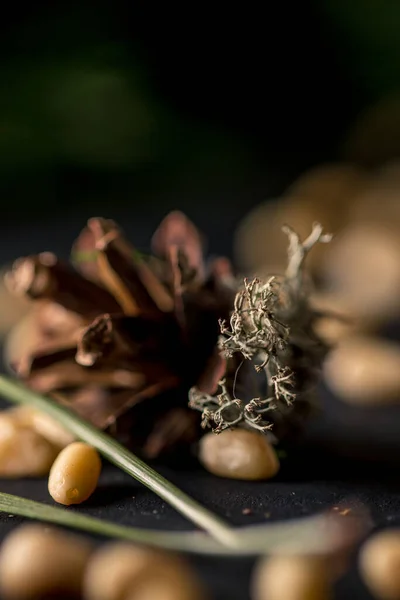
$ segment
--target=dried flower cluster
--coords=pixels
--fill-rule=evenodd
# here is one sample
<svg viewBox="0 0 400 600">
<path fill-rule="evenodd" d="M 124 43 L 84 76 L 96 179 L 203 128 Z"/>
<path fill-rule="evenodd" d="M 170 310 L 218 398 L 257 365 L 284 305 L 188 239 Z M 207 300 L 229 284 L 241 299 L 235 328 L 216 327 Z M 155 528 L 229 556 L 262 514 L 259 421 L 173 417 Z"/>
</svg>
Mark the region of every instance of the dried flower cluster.
<svg viewBox="0 0 400 600">
<path fill-rule="evenodd" d="M 210 427 L 217 433 L 240 424 L 263 431 L 274 430 L 274 436 L 281 439 L 288 424 L 296 424 L 296 420 L 310 404 L 312 398 L 311 391 L 327 348 L 316 336 L 313 330 L 313 323 L 318 314 L 308 304 L 308 290 L 303 271 L 304 261 L 308 253 L 317 242 L 329 242 L 332 236 L 324 234 L 320 225 L 315 223 L 311 235 L 302 243 L 297 234 L 288 227 L 283 228 L 289 239 L 289 257 L 287 270 L 284 277 L 272 276 L 264 282 L 257 277 L 250 281 L 245 278 L 243 288 L 237 293 L 229 326 L 224 319 L 220 321 L 219 349 L 228 362 L 238 356 L 243 362 L 237 364 L 230 391 L 225 376 L 219 381 L 220 393 L 216 395 L 205 393 L 195 386 L 189 391 L 189 406 L 202 412 L 202 427 Z M 247 370 L 241 368 L 244 361 L 251 363 L 253 373 L 263 374 L 264 378 L 256 382 L 256 389 L 261 390 L 264 382 L 267 394 L 261 396 L 236 398 L 236 390 L 239 386 L 238 378 L 242 379 L 241 389 L 252 389 Z M 247 380 L 241 376 L 244 371 L 247 375 Z"/>
</svg>

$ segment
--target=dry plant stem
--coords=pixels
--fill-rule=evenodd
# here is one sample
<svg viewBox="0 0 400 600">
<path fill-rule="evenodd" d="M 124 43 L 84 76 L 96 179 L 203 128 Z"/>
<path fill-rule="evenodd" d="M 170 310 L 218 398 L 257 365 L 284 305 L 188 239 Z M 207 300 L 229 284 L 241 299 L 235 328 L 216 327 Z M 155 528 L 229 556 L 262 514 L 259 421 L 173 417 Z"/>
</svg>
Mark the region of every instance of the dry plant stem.
<svg viewBox="0 0 400 600">
<path fill-rule="evenodd" d="M 25 404 L 47 413 L 78 438 L 94 447 L 107 459 L 150 489 L 196 525 L 203 529 L 225 546 L 235 547 L 240 543 L 235 532 L 221 519 L 187 495 L 151 468 L 145 463 L 108 435 L 102 432 L 67 409 L 56 404 L 50 399 L 40 395 L 27 388 L 20 383 L 4 376 L 0 376 L 0 394 L 9 401 L 20 404 Z"/>
<path fill-rule="evenodd" d="M 297 233 L 295 232 L 287 225 L 282 228 L 284 233 L 288 234 L 289 242 L 288 256 L 289 260 L 285 275 L 287 280 L 296 281 L 296 287 L 300 288 L 302 283 L 301 272 L 306 257 L 309 252 L 317 242 L 324 243 L 329 243 L 332 238 L 332 234 L 323 234 L 323 228 L 319 223 L 315 223 L 309 236 L 302 243 Z"/>
<path fill-rule="evenodd" d="M 236 355 L 241 355 L 244 361 L 250 361 L 256 373 L 264 373 L 267 386 L 267 397 L 253 397 L 249 402 L 235 397 L 235 385 L 228 387 L 224 379 L 219 382 L 221 392 L 216 396 L 204 392 L 196 386 L 189 390 L 189 407 L 202 412 L 202 426 L 218 433 L 225 429 L 241 425 L 267 433 L 274 426 L 272 435 L 279 440 L 276 424 L 286 419 L 288 424 L 292 414 L 296 417 L 297 406 L 292 409 L 293 402 L 299 398 L 305 401 L 305 392 L 308 392 L 307 403 L 311 405 L 310 385 L 304 383 L 308 379 L 314 382 L 321 365 L 324 348 L 312 329 L 314 314 L 308 302 L 308 291 L 303 280 L 304 260 L 316 242 L 326 243 L 331 240 L 331 234 L 324 234 L 321 224 L 314 223 L 311 233 L 304 241 L 287 225 L 283 229 L 289 239 L 288 266 L 284 277 L 271 276 L 265 282 L 256 277 L 252 280 L 244 279 L 244 286 L 237 292 L 228 326 L 224 320 L 220 320 L 219 348 L 226 359 L 231 359 Z"/>
<path fill-rule="evenodd" d="M 0 493 L 0 512 L 21 516 L 83 531 L 93 534 L 130 541 L 145 545 L 193 554 L 203 554 L 219 556 L 253 556 L 272 553 L 300 555 L 324 555 L 333 554 L 356 543 L 361 536 L 365 534 L 366 522 L 361 513 L 358 520 L 336 519 L 324 514 L 292 520 L 282 523 L 274 523 L 241 528 L 236 532 L 241 546 L 230 547 L 224 546 L 203 532 L 170 532 L 155 530 L 139 529 L 84 515 L 78 512 L 66 510 L 9 494 Z"/>
</svg>

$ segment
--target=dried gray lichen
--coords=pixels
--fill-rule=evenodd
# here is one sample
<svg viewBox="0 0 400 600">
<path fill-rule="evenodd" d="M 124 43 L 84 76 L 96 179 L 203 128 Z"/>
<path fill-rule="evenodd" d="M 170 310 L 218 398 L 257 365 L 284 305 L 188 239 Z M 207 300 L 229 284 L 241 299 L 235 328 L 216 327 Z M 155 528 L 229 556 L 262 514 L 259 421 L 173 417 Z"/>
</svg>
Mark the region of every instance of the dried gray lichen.
<svg viewBox="0 0 400 600">
<path fill-rule="evenodd" d="M 318 316 L 309 303 L 309 289 L 304 271 L 304 263 L 308 253 L 317 242 L 328 243 L 332 235 L 323 233 L 322 225 L 315 223 L 311 233 L 303 242 L 289 226 L 282 228 L 289 238 L 288 265 L 284 276 L 272 276 L 264 281 L 258 278 L 244 280 L 244 284 L 236 295 L 229 325 L 225 321 L 220 322 L 219 348 L 221 353 L 227 360 L 228 367 L 226 377 L 219 381 L 220 394 L 212 395 L 194 387 L 189 391 L 189 407 L 202 412 L 202 426 L 218 433 L 225 429 L 238 426 L 245 426 L 266 432 L 275 440 L 281 439 L 300 424 L 312 404 L 313 392 L 327 347 L 313 332 L 313 321 Z M 249 398 L 245 391 L 255 386 L 258 392 L 265 388 L 264 393 Z M 241 387 L 241 398 L 236 397 L 236 392 Z M 245 363 L 251 366 L 251 370 L 242 368 Z M 234 372 L 234 377 L 227 375 Z"/>
</svg>

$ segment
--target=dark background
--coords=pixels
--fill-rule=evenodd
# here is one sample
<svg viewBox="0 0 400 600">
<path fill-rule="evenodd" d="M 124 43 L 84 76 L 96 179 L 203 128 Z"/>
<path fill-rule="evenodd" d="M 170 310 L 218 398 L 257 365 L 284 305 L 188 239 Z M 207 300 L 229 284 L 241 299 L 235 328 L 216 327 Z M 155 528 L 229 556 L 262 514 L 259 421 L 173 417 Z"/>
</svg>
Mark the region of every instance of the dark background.
<svg viewBox="0 0 400 600">
<path fill-rule="evenodd" d="M 17 3 L 7 5 L 0 27 L 2 74 L 0 85 L 0 195 L 4 221 L 63 218 L 68 214 L 114 213 L 116 206 L 129 213 L 132 219 L 178 207 L 202 215 L 205 222 L 223 219 L 233 225 L 250 206 L 278 194 L 303 170 L 318 163 L 346 158 L 346 138 L 362 112 L 398 92 L 400 53 L 397 33 L 400 9 L 390 0 L 323 0 L 267 3 L 261 8 L 253 1 L 236 7 L 208 3 L 95 2 L 37 4 L 23 8 Z"/>
<path fill-rule="evenodd" d="M 38 3 L 22 9 L 19 4 L 9 5 L 0 25 L 2 76 L 0 83 L 0 259 L 3 264 L 18 256 L 51 249 L 64 257 L 86 218 L 93 215 L 109 216 L 121 222 L 138 247 L 145 249 L 154 228 L 168 211 L 179 207 L 188 213 L 207 235 L 212 253 L 231 253 L 232 232 L 251 206 L 279 195 L 301 172 L 319 163 L 350 159 L 370 167 L 400 154 L 400 139 L 395 126 L 388 127 L 394 134 L 389 148 L 383 146 L 375 153 L 357 151 L 348 140 L 363 112 L 396 100 L 400 82 L 400 7 L 390 0 L 320 0 L 301 2 L 245 3 L 235 9 L 230 4 L 119 2 Z M 200 471 L 165 471 L 187 491 L 236 524 L 262 520 L 298 516 L 354 498 L 370 506 L 376 527 L 400 523 L 400 504 L 397 472 L 371 460 L 398 461 L 399 425 L 390 409 L 367 415 L 341 406 L 325 392 L 322 396 L 326 410 L 324 418 L 310 426 L 308 447 L 284 468 L 277 481 L 255 484 L 218 480 Z M 178 528 L 186 525 L 173 511 L 123 475 L 107 469 L 96 497 L 81 509 L 89 513 L 140 526 Z M 251 564 L 202 560 L 196 562 L 216 598 L 245 599 Z M 1 489 L 49 502 L 45 481 L 3 483 Z M 354 568 L 337 587 L 337 599 L 367 598 Z M 2 536 L 19 520 L 2 514 L 0 522 Z M 241 510 L 251 507 L 254 514 L 244 517 Z M 398 112 L 394 110 L 393 123 L 399 123 Z M 345 458 L 331 457 L 340 450 Z"/>
</svg>

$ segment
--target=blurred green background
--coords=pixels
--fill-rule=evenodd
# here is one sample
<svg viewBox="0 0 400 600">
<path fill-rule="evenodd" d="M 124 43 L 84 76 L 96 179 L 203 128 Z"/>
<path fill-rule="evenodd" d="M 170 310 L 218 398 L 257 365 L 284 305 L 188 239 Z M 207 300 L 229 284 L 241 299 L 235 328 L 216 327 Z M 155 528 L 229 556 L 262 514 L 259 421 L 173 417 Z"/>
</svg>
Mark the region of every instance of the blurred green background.
<svg viewBox="0 0 400 600">
<path fill-rule="evenodd" d="M 187 4 L 115 1 L 84 2 L 76 3 L 36 3 L 28 7 L 8 6 L 1 22 L 0 139 L 0 196 L 2 204 L 2 222 L 44 220 L 77 212 L 112 215 L 117 206 L 133 216 L 180 207 L 190 211 L 191 206 L 209 214 L 233 213 L 238 220 L 251 205 L 278 194 L 303 170 L 322 161 L 347 159 L 371 165 L 400 152 L 400 122 L 397 95 L 400 85 L 400 3 L 383 0 L 322 0 L 241 5 L 237 9 L 196 2 Z M 365 142 L 365 128 L 378 143 Z M 377 117 L 374 106 L 382 106 Z"/>
</svg>

